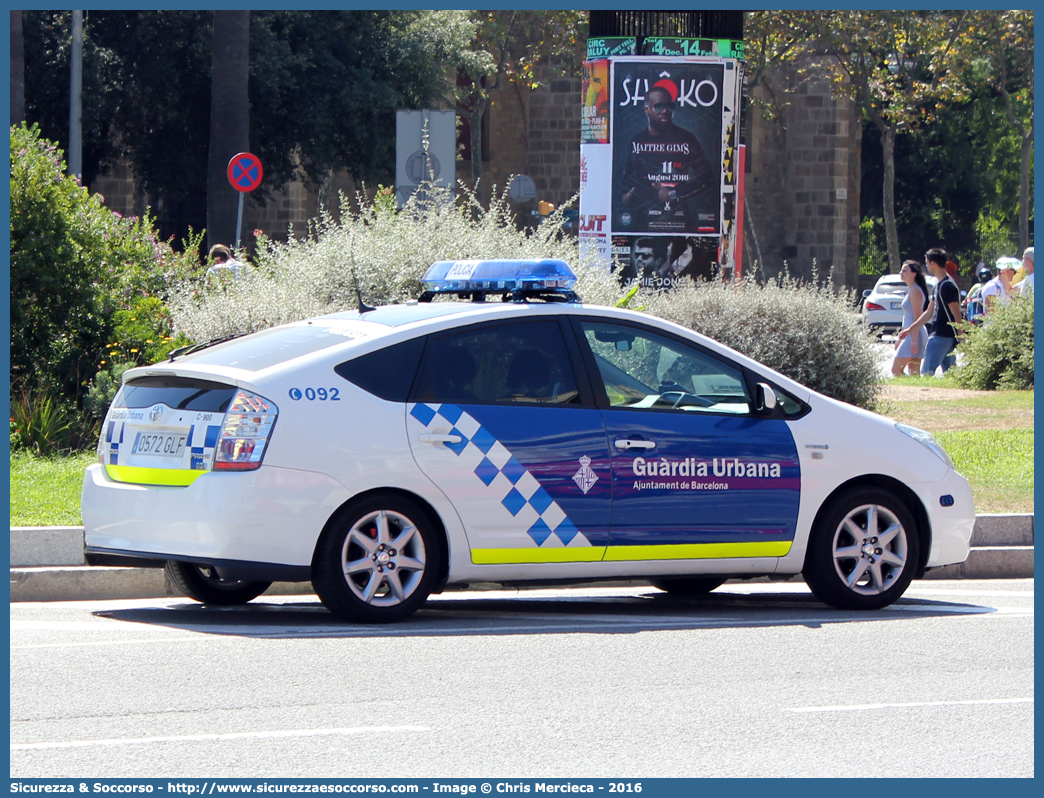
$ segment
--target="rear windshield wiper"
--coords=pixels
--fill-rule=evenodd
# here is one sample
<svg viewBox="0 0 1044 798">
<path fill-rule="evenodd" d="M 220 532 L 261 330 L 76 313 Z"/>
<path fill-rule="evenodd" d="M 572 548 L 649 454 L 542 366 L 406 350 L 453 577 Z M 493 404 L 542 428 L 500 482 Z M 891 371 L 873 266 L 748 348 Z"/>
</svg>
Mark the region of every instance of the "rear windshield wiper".
<svg viewBox="0 0 1044 798">
<path fill-rule="evenodd" d="M 208 341 L 201 343 L 184 346 L 176 349 L 168 353 L 168 357 L 171 361 L 180 356 L 186 355 L 245 335 L 245 333 L 239 334 L 232 334 L 212 339 Z"/>
</svg>

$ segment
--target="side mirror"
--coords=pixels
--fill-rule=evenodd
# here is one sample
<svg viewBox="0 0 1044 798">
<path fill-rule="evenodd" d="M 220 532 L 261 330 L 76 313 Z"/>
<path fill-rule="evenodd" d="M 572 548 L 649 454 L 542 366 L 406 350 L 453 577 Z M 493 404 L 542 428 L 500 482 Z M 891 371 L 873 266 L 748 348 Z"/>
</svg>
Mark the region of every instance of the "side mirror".
<svg viewBox="0 0 1044 798">
<path fill-rule="evenodd" d="M 774 415 L 777 407 L 777 397 L 772 387 L 765 383 L 757 383 L 755 390 L 755 408 L 759 415 L 768 416 Z"/>
<path fill-rule="evenodd" d="M 864 299 L 868 297 L 869 297 L 872 292 L 870 289 L 869 289 L 862 291 L 862 296 Z"/>
</svg>

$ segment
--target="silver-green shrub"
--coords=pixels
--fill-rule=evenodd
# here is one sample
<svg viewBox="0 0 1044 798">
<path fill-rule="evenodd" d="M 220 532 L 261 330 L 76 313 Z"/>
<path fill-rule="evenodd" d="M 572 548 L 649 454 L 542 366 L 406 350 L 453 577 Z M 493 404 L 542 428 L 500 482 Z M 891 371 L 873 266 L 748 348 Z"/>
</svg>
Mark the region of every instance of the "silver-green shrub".
<svg viewBox="0 0 1044 798">
<path fill-rule="evenodd" d="M 390 189 L 380 189 L 372 203 L 358 196 L 354 207 L 342 194 L 339 221 L 325 213 L 312 223 L 307 235 L 281 243 L 262 240 L 255 259 L 256 271 L 250 278 L 209 288 L 186 284 L 176 291 L 169 304 L 176 331 L 198 341 L 259 330 L 273 325 L 357 307 L 360 296 L 370 306 L 402 302 L 420 295 L 422 275 L 435 260 L 482 258 L 562 258 L 579 274 L 578 290 L 593 302 L 612 305 L 623 293 L 600 264 L 589 258 L 581 262 L 576 242 L 563 231 L 565 219 L 560 211 L 533 230 L 517 230 L 514 213 L 505 194 L 495 197 L 486 211 L 466 188 L 457 202 L 446 188 L 426 186 L 399 212 Z"/>
<path fill-rule="evenodd" d="M 357 196 L 354 206 L 342 196 L 339 221 L 325 213 L 311 225 L 306 236 L 283 243 L 261 240 L 253 274 L 232 283 L 208 287 L 199 283 L 185 283 L 173 289 L 169 305 L 175 331 L 197 342 L 249 332 L 279 324 L 357 307 L 360 295 L 369 306 L 407 301 L 420 295 L 422 274 L 436 260 L 474 258 L 561 258 L 578 274 L 577 292 L 587 304 L 614 305 L 626 294 L 598 256 L 581 256 L 575 239 L 566 233 L 561 209 L 534 229 L 519 229 L 507 196 L 495 196 L 486 210 L 465 187 L 455 202 L 448 190 L 427 185 L 399 212 L 390 189 L 380 189 L 372 202 Z M 686 282 L 668 292 L 642 292 L 627 304 L 695 329 L 820 392 L 860 406 L 873 407 L 877 393 L 876 362 L 870 341 L 856 322 L 850 297 L 833 289 L 785 280 L 761 286 L 750 279 L 737 286 Z"/>
</svg>

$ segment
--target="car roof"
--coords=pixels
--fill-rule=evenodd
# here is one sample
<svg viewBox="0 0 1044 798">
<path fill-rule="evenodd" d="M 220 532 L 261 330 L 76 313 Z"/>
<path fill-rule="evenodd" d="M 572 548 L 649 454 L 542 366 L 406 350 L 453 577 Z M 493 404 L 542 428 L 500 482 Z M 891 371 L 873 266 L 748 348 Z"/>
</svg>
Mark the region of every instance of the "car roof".
<svg viewBox="0 0 1044 798">
<path fill-rule="evenodd" d="M 315 320 L 360 320 L 392 327 L 429 319 L 470 312 L 485 303 L 445 302 L 418 302 L 414 300 L 406 303 L 383 306 L 363 311 L 355 310 L 338 312 L 322 316 Z"/>
<path fill-rule="evenodd" d="M 281 325 L 223 342 L 177 359 L 129 370 L 124 375 L 124 382 L 149 373 L 174 373 L 223 376 L 242 384 L 250 384 L 293 363 L 303 366 L 330 357 L 351 357 L 416 336 L 451 329 L 458 325 L 513 318 L 537 318 L 550 315 L 593 316 L 636 322 L 672 334 L 693 338 L 709 349 L 771 376 L 781 386 L 804 399 L 808 398 L 809 388 L 715 340 L 674 322 L 629 309 L 569 302 L 443 302 L 411 303 L 383 306 L 370 310 L 344 311 Z M 330 343 L 311 346 L 296 333 L 310 329 L 316 339 L 327 339 Z"/>
</svg>

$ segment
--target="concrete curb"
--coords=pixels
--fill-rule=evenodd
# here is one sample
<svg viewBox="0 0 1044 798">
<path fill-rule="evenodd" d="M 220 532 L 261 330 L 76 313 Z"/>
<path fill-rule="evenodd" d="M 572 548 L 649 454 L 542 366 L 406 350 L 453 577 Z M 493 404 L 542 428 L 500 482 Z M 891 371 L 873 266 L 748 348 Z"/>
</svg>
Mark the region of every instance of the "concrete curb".
<svg viewBox="0 0 1044 798">
<path fill-rule="evenodd" d="M 83 527 L 11 527 L 10 549 L 11 580 L 10 601 L 55 601 L 159 598 L 181 595 L 168 581 L 163 569 L 153 569 L 85 566 L 83 555 Z M 972 551 L 966 563 L 934 569 L 926 575 L 926 579 L 965 579 L 1030 578 L 1034 577 L 1034 527 L 1032 514 L 983 514 L 977 516 L 972 539 Z M 313 593 L 311 583 L 276 582 L 265 594 L 272 595 L 308 595 Z"/>
</svg>

